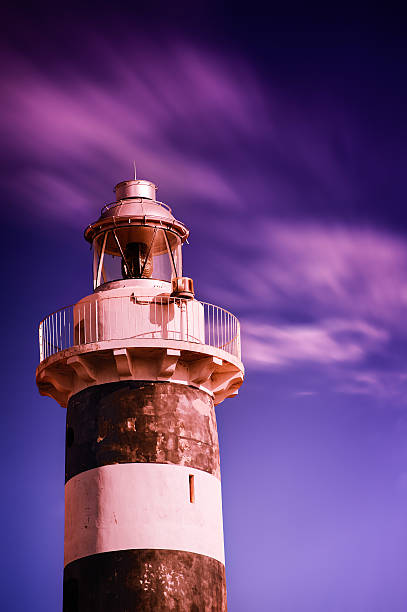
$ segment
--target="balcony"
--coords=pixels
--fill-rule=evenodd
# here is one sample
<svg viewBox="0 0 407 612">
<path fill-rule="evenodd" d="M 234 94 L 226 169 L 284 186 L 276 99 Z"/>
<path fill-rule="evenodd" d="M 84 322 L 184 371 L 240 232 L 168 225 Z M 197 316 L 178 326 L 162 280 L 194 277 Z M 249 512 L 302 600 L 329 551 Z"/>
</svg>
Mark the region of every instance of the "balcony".
<svg viewBox="0 0 407 612">
<path fill-rule="evenodd" d="M 139 297 L 133 295 L 108 297 L 101 300 L 89 299 L 61 309 L 49 315 L 40 322 L 39 331 L 40 363 L 56 354 L 71 348 L 87 345 L 126 340 L 126 346 L 157 346 L 157 339 L 180 347 L 185 343 L 202 345 L 216 349 L 216 354 L 227 353 L 241 361 L 240 326 L 238 319 L 225 309 L 205 302 L 165 296 Z"/>
<path fill-rule="evenodd" d="M 240 329 L 239 320 L 226 310 L 208 303 L 162 295 L 152 297 L 129 295 L 108 295 L 103 292 L 96 292 L 77 303 L 52 313 L 41 322 L 39 328 L 40 360 L 36 375 L 37 382 L 40 393 L 54 398 L 61 406 L 66 407 L 71 396 L 90 386 L 126 380 L 173 382 L 197 387 L 209 393 L 217 404 L 226 398 L 236 395 L 244 377 L 244 369 L 241 360 Z"/>
</svg>

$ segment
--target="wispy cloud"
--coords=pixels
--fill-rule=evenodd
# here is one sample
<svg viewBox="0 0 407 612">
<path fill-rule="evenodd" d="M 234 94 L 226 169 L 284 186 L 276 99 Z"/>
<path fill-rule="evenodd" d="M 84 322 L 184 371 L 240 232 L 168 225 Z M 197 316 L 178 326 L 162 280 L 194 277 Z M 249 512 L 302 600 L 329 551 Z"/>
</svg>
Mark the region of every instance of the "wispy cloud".
<svg viewBox="0 0 407 612">
<path fill-rule="evenodd" d="M 226 268 L 234 268 L 233 283 L 236 308 L 245 314 L 243 321 L 244 354 L 248 366 L 257 369 L 296 367 L 318 364 L 335 379 L 335 389 L 360 394 L 371 393 L 380 396 L 398 396 L 404 386 L 404 375 L 400 373 L 400 360 L 406 354 L 402 344 L 407 342 L 406 318 L 407 294 L 407 244 L 400 238 L 390 233 L 371 228 L 309 223 L 286 224 L 264 219 L 258 225 L 257 242 L 253 232 L 248 232 L 247 245 L 248 253 L 244 276 L 238 272 L 240 268 L 232 258 Z M 226 296 L 231 304 L 233 295 L 229 288 Z"/>
<path fill-rule="evenodd" d="M 24 181 L 15 182 L 15 194 L 23 201 L 37 197 L 38 213 L 49 209 L 44 203 L 44 174 L 48 175 L 54 187 L 53 201 L 65 203 L 52 209 L 59 218 L 78 223 L 94 209 L 96 203 L 104 200 L 114 177 L 130 171 L 133 159 L 137 160 L 141 174 L 158 182 L 182 205 L 198 199 L 226 215 L 240 211 L 251 215 L 254 210 L 283 215 L 290 211 L 323 210 L 328 201 L 330 209 L 339 211 L 344 202 L 352 202 L 358 195 L 358 186 L 350 180 L 349 165 L 355 166 L 354 156 L 358 145 L 352 120 L 331 108 L 328 122 L 324 107 L 307 109 L 295 104 L 289 93 L 263 80 L 254 67 L 240 57 L 230 54 L 226 57 L 185 43 L 153 45 L 146 40 L 134 47 L 133 38 L 123 40 L 114 47 L 85 37 L 80 41 L 84 58 L 82 69 L 66 60 L 54 67 L 15 56 L 8 56 L 2 90 L 3 103 L 0 123 L 9 152 L 24 171 Z M 99 61 L 103 66 L 103 73 L 91 71 L 86 56 L 101 48 Z M 68 202 L 63 198 L 74 183 L 80 195 Z"/>
<path fill-rule="evenodd" d="M 240 227 L 235 226 L 228 235 L 229 243 L 242 249 L 242 257 L 237 257 L 232 247 L 224 257 L 222 267 L 232 273 L 232 282 L 235 288 L 236 301 L 241 307 L 252 304 L 282 312 L 290 305 L 290 312 L 295 311 L 304 318 L 343 316 L 368 317 L 391 325 L 403 323 L 407 304 L 407 242 L 391 233 L 364 226 L 308 222 L 304 220 L 293 223 L 256 215 L 246 224 L 243 238 Z"/>
<path fill-rule="evenodd" d="M 373 395 L 379 398 L 384 398 L 388 400 L 392 400 L 405 405 L 407 402 L 407 375 L 399 362 L 398 367 L 391 371 L 384 369 L 363 369 L 347 372 L 338 372 L 334 387 L 338 392 L 349 393 L 355 395 Z"/>
<path fill-rule="evenodd" d="M 362 321 L 342 320 L 328 320 L 309 325 L 273 325 L 266 323 L 243 322 L 245 336 L 244 340 L 246 357 L 252 365 L 260 367 L 269 366 L 277 367 L 291 365 L 300 362 L 308 362 L 324 364 L 350 362 L 360 362 L 372 348 L 377 349 L 388 339 L 388 334 L 383 330 L 374 327 Z"/>
<path fill-rule="evenodd" d="M 75 218 L 80 210 L 87 215 L 94 205 L 93 199 L 105 195 L 98 185 L 104 177 L 106 165 L 125 168 L 130 172 L 133 158 L 137 160 L 142 174 L 163 184 L 175 196 L 180 195 L 185 199 L 199 197 L 228 207 L 232 205 L 239 207 L 241 202 L 235 186 L 213 160 L 212 149 L 234 150 L 233 138 L 255 139 L 257 120 L 265 114 L 253 75 L 240 62 L 222 61 L 208 53 L 199 53 L 189 46 L 172 46 L 165 56 L 147 44 L 142 54 L 132 49 L 126 50 L 134 60 L 133 64 L 113 50 L 104 49 L 106 71 L 102 80 L 89 73 L 74 71 L 67 62 L 54 74 L 15 56 L 9 61 L 7 78 L 3 85 L 3 109 L 0 121 L 8 146 L 17 159 L 29 161 L 24 173 L 24 181 L 16 185 L 22 197 L 45 193 L 52 186 L 53 201 L 65 204 L 52 209 L 58 217 Z M 44 209 L 51 213 L 43 199 L 38 197 L 39 213 Z M 67 191 L 72 191 L 72 185 L 77 185 L 79 193 L 67 198 Z M 246 90 L 251 90 L 251 96 L 243 95 Z"/>
</svg>

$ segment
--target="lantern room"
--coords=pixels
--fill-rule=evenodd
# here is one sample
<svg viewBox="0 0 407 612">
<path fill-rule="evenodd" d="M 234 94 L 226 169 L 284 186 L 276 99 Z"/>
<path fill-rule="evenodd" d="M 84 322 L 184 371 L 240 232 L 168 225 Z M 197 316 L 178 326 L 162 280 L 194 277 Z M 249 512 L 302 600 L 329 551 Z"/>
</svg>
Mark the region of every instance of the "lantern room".
<svg viewBox="0 0 407 612">
<path fill-rule="evenodd" d="M 162 281 L 172 283 L 172 293 L 177 296 L 183 292 L 185 298 L 188 293 L 193 297 L 192 280 L 182 277 L 182 245 L 187 239 L 190 231 L 180 222 L 175 219 L 169 206 L 156 200 L 156 186 L 148 180 L 132 180 L 119 183 L 115 188 L 116 201 L 102 208 L 100 219 L 85 229 L 85 237 L 93 246 L 93 286 L 95 291 L 109 288 L 114 281 L 125 281 L 126 285 L 137 285 L 148 280 Z"/>
</svg>

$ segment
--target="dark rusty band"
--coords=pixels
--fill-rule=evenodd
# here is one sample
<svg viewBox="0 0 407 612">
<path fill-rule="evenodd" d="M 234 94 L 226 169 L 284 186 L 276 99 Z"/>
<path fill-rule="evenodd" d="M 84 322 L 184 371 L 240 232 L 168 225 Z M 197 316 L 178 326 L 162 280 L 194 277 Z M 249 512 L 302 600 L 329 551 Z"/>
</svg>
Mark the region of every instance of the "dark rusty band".
<svg viewBox="0 0 407 612">
<path fill-rule="evenodd" d="M 118 463 L 143 462 L 181 465 L 203 470 L 220 478 L 218 438 L 213 400 L 206 392 L 184 385 L 165 382 L 123 381 L 90 387 L 71 397 L 67 411 L 66 458 L 66 481 L 84 471 L 106 465 Z"/>
<path fill-rule="evenodd" d="M 227 611 L 225 572 L 223 564 L 213 558 L 189 552 L 165 550 L 141 550 L 116 551 L 94 555 L 77 560 L 66 566 L 64 573 L 64 587 L 63 612 L 137 612 L 163 612 L 171 610 L 179 612 L 223 612 Z"/>
</svg>

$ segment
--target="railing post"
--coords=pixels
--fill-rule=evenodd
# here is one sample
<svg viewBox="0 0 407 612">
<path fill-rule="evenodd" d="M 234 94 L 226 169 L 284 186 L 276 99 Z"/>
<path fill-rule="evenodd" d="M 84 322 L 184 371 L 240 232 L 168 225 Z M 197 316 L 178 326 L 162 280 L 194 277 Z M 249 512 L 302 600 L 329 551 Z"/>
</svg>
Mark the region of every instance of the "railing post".
<svg viewBox="0 0 407 612">
<path fill-rule="evenodd" d="M 71 307 L 70 312 L 71 313 L 68 320 L 68 337 L 69 345 L 72 346 L 73 344 L 73 307 Z M 72 332 L 71 329 L 71 318 L 72 320 Z M 72 341 L 71 339 L 72 336 Z"/>
<path fill-rule="evenodd" d="M 86 311 L 86 301 L 83 305 L 83 314 L 84 332 L 84 342 L 86 345 L 87 341 L 87 330 Z"/>
<path fill-rule="evenodd" d="M 40 323 L 39 328 L 39 339 L 40 357 L 40 361 L 43 361 L 44 357 L 43 350 L 43 337 L 42 329 L 43 323 Z"/>
<path fill-rule="evenodd" d="M 95 341 L 97 342 L 99 341 L 98 322 L 98 300 L 96 300 L 95 303 Z"/>
</svg>

